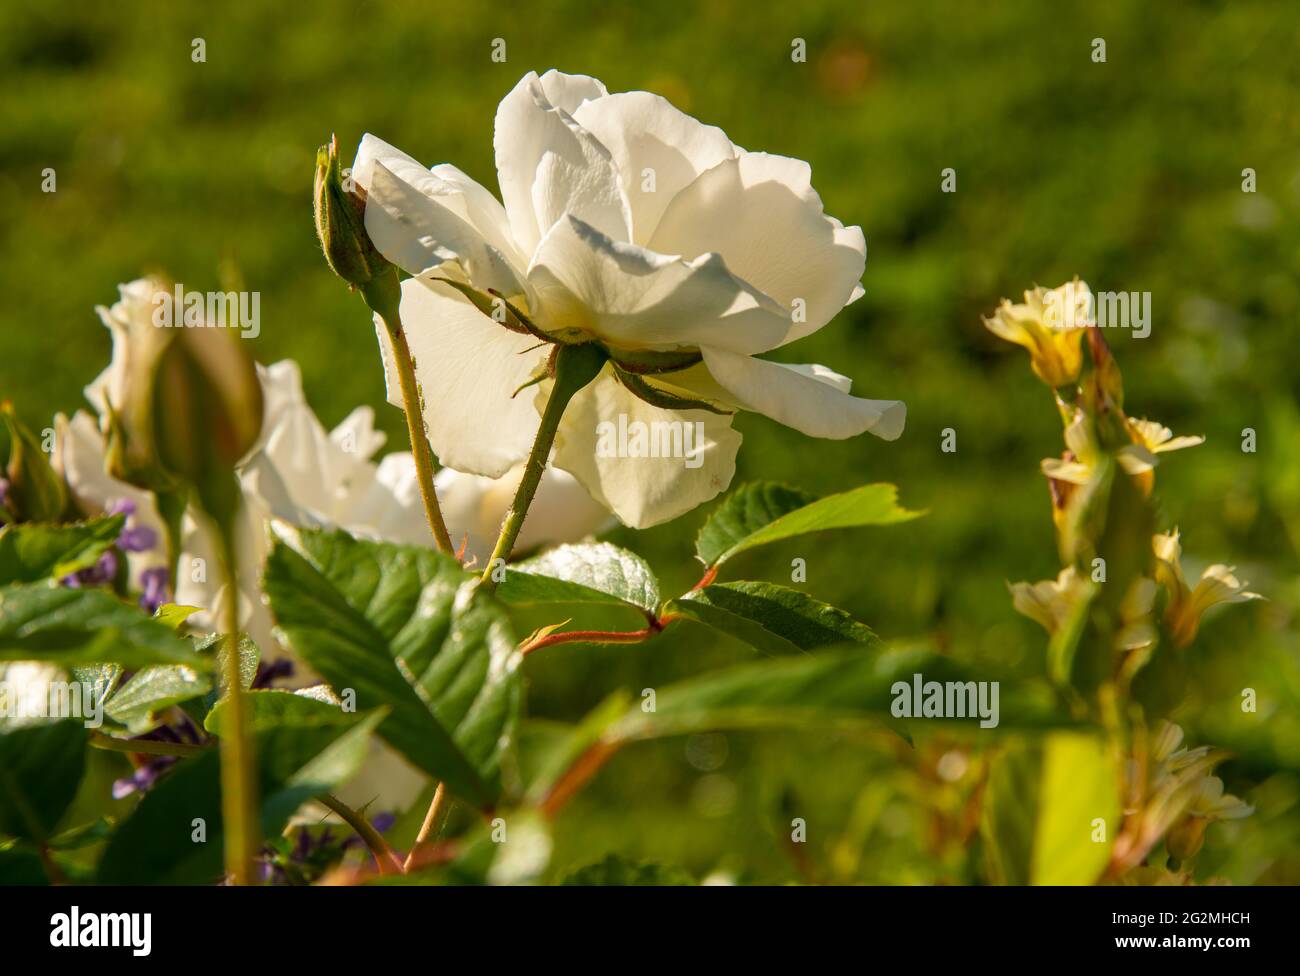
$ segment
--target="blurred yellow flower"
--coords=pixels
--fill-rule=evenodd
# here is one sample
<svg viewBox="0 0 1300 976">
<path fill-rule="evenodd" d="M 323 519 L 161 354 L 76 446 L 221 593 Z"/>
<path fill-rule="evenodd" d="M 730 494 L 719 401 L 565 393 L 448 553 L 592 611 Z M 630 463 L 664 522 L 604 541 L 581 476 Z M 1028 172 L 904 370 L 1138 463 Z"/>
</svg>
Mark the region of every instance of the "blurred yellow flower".
<svg viewBox="0 0 1300 976">
<path fill-rule="evenodd" d="M 1056 580 L 1046 580 L 1034 583 L 1023 582 L 1008 584 L 1016 611 L 1039 623 L 1051 634 L 1055 633 L 1069 616 L 1077 601 L 1087 590 L 1089 585 L 1071 566 L 1060 571 Z"/>
<path fill-rule="evenodd" d="M 1158 462 L 1157 455 L 1202 444 L 1206 439 L 1202 436 L 1174 436 L 1172 431 L 1158 422 L 1145 419 L 1127 418 L 1126 423 L 1133 443 L 1121 449 L 1118 454 L 1120 462 L 1126 472 L 1136 477 L 1146 493 L 1150 493 L 1154 480 L 1153 470 Z"/>
<path fill-rule="evenodd" d="M 1130 419 L 1127 422 L 1135 444 L 1143 447 L 1153 454 L 1158 454 L 1200 445 L 1206 440 L 1202 435 L 1174 437 L 1172 431 L 1158 422 L 1145 419 Z"/>
<path fill-rule="evenodd" d="M 1165 620 L 1176 646 L 1185 647 L 1195 638 L 1201 617 L 1209 608 L 1222 603 L 1239 603 L 1263 598 L 1260 594 L 1246 591 L 1247 583 L 1234 576 L 1234 567 L 1216 563 L 1206 568 L 1194 588 L 1188 585 L 1181 566 L 1181 549 L 1179 533 L 1176 529 L 1173 533 L 1155 535 L 1153 542 L 1157 562 L 1156 571 L 1157 580 L 1169 591 L 1169 601 L 1165 613 Z"/>
<path fill-rule="evenodd" d="M 1043 381 L 1054 388 L 1076 382 L 1080 372 L 1082 357 L 1081 342 L 1085 329 L 1093 324 L 1093 299 L 1087 284 L 1076 279 L 1051 290 L 1037 287 L 1024 293 L 1025 303 L 1012 303 L 1005 299 L 992 316 L 984 318 L 985 327 L 1000 338 L 1024 347 L 1029 353 L 1033 370 Z"/>
<path fill-rule="evenodd" d="M 1201 783 L 1196 796 L 1189 811 L 1195 816 L 1211 820 L 1228 820 L 1241 819 L 1251 815 L 1255 808 L 1233 794 L 1225 794 L 1223 781 L 1218 776 L 1207 776 Z"/>
<path fill-rule="evenodd" d="M 1172 858 L 1183 861 L 1199 853 L 1204 841 L 1205 833 L 1210 823 L 1218 821 L 1241 819 L 1251 815 L 1255 811 L 1253 807 L 1234 795 L 1224 793 L 1224 782 L 1217 776 L 1205 775 L 1196 786 L 1196 791 L 1187 809 L 1186 816 L 1170 830 L 1166 840 L 1167 850 Z"/>
<path fill-rule="evenodd" d="M 1154 482 L 1153 471 L 1158 462 L 1157 455 L 1199 445 L 1206 439 L 1202 436 L 1174 436 L 1170 429 L 1155 421 L 1126 418 L 1125 422 L 1133 442 L 1116 451 L 1116 460 L 1123 471 L 1136 478 L 1146 494 L 1150 493 Z M 1067 425 L 1064 434 L 1067 451 L 1063 458 L 1048 458 L 1041 462 L 1041 470 L 1050 479 L 1083 486 L 1090 481 L 1101 450 L 1090 435 L 1086 415 L 1078 410 L 1073 421 Z"/>
</svg>

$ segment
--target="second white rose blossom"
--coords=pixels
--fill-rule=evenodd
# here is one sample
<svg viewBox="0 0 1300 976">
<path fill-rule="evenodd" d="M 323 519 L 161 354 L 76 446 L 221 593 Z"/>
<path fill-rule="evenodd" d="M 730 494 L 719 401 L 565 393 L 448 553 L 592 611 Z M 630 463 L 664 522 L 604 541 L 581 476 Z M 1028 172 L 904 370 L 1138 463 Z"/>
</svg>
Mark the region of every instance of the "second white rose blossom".
<svg viewBox="0 0 1300 976">
<path fill-rule="evenodd" d="M 299 526 L 338 527 L 360 537 L 419 546 L 430 546 L 410 452 L 395 452 L 373 461 L 386 438 L 374 428 L 371 408 L 358 407 L 332 430 L 325 429 L 306 400 L 297 363 L 286 360 L 258 368 L 264 402 L 262 436 L 238 468 L 244 503 L 239 520 L 241 626 L 268 652 L 274 647 L 270 615 L 261 600 L 259 580 L 267 548 L 266 520 L 277 519 Z M 133 587 L 165 596 L 166 530 L 151 493 L 113 477 L 106 470 L 106 431 L 108 405 L 125 399 L 127 383 L 135 381 L 130 368 L 155 338 L 152 296 L 160 284 L 148 278 L 122 285 L 120 301 L 98 312 L 114 338 L 112 361 L 84 392 L 100 416 L 83 411 L 56 418 L 53 463 L 64 477 L 79 508 L 87 515 L 129 510 L 134 543 L 126 552 Z M 485 562 L 522 471 L 517 468 L 495 480 L 444 468 L 436 477 L 456 544 L 465 546 L 465 562 Z M 565 472 L 548 468 L 517 549 L 578 541 L 601 530 L 610 521 L 606 512 Z M 228 596 L 219 578 L 216 540 L 202 518 L 192 511 L 186 513 L 171 600 L 203 609 L 193 622 L 214 628 Z"/>
<path fill-rule="evenodd" d="M 261 599 L 260 578 L 268 547 L 267 524 L 272 518 L 303 526 L 338 527 L 360 537 L 427 547 L 431 545 L 410 452 L 395 452 L 373 461 L 386 438 L 374 429 L 371 408 L 357 408 L 332 430 L 325 429 L 305 399 L 298 365 L 289 360 L 258 368 L 264 403 L 263 434 L 238 469 L 243 505 L 236 526 L 240 565 L 238 577 L 240 627 L 256 641 L 268 661 L 278 656 L 271 615 Z M 100 416 L 84 411 L 56 418 L 53 463 L 68 483 L 72 497 L 84 514 L 130 513 L 122 543 L 131 583 L 152 607 L 166 600 L 201 608 L 189 621 L 199 628 L 216 628 L 231 596 L 221 579 L 216 538 L 206 520 L 191 509 L 184 517 L 175 577 L 168 583 L 166 528 L 151 493 L 108 474 L 105 433 L 108 407 L 125 397 L 132 361 L 154 337 L 149 298 L 158 284 L 143 278 L 122 287 L 122 300 L 100 314 L 114 337 L 112 362 L 85 391 Z M 452 532 L 467 561 L 485 561 L 522 472 L 517 469 L 496 480 L 443 468 L 436 478 Z M 577 541 L 605 528 L 610 516 L 565 472 L 548 468 L 517 547 L 522 550 L 548 544 Z M 377 740 L 363 774 L 338 790 L 345 801 L 385 810 L 402 809 L 414 800 L 428 779 Z M 295 660 L 294 685 L 315 680 L 303 661 Z"/>
<path fill-rule="evenodd" d="M 553 72 L 526 75 L 498 106 L 495 128 L 496 161 L 503 202 L 452 164 L 426 167 L 371 134 L 363 138 L 351 174 L 367 192 L 366 230 L 383 256 L 414 277 L 402 284 L 401 316 L 423 395 L 425 422 L 434 452 L 450 467 L 497 479 L 529 455 L 552 383 L 542 378 L 534 395 L 518 391 L 541 376 L 549 350 L 535 335 L 507 330 L 447 281 L 510 301 L 547 337 L 563 342 L 598 341 L 612 357 L 597 378 L 574 397 L 556 432 L 553 460 L 627 524 L 641 528 L 668 520 L 721 493 L 732 479 L 741 436 L 731 428 L 731 410 L 754 410 L 813 437 L 845 438 L 868 431 L 889 440 L 902 434 L 906 410 L 902 402 L 850 396 L 850 379 L 823 366 L 777 363 L 755 357 L 815 332 L 860 294 L 866 247 L 862 231 L 825 214 L 806 162 L 737 148 L 720 129 L 702 124 L 647 91 L 611 94 L 594 78 Z M 622 418 L 629 423 L 703 425 L 703 445 L 690 467 L 674 456 L 613 456 L 597 449 L 599 423 Z M 389 336 L 379 327 L 391 401 L 399 402 Z"/>
</svg>

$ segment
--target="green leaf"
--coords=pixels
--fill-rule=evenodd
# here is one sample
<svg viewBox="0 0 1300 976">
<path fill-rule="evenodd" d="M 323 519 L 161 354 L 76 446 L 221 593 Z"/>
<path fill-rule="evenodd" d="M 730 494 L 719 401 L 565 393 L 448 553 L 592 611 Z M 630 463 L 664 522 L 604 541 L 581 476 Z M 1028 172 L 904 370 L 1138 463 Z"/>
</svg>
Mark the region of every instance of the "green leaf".
<svg viewBox="0 0 1300 976">
<path fill-rule="evenodd" d="M 610 695 L 575 725 L 535 720 L 525 722 L 521 737 L 521 766 L 529 800 L 535 805 L 541 802 L 564 773 L 589 749 L 602 740 L 608 730 L 629 712 L 632 698 L 628 692 L 619 690 Z"/>
<path fill-rule="evenodd" d="M 910 689 L 918 674 L 927 682 L 969 682 L 991 679 L 923 646 L 902 646 L 867 650 L 859 644 L 806 655 L 766 660 L 709 673 L 658 690 L 653 699 L 644 697 L 628 707 L 626 695 L 611 696 L 565 735 L 551 726 L 537 740 L 534 760 L 529 763 L 529 798 L 538 804 L 551 795 L 565 778 L 588 759 L 598 764 L 618 749 L 637 741 L 710 731 L 824 728 L 852 732 L 892 729 L 906 737 L 927 729 L 948 737 L 963 735 L 974 739 L 1001 731 L 1077 728 L 1048 683 L 999 681 L 998 729 L 981 729 L 979 717 L 906 719 L 894 711 L 902 683 Z"/>
<path fill-rule="evenodd" d="M 494 804 L 500 793 L 503 755 L 511 747 L 522 698 L 519 654 L 503 607 L 452 559 L 425 548 L 356 540 L 341 531 L 284 530 L 268 560 L 264 585 L 274 614 L 293 650 L 325 678 L 337 693 L 354 690 L 358 706 L 387 705 L 392 711 L 380 727 L 380 734 L 419 768 L 445 782 L 452 794 L 482 807 Z"/>
<path fill-rule="evenodd" d="M 743 641 L 760 650 L 775 654 L 788 654 L 848 642 L 867 644 L 877 640 L 872 630 L 845 612 L 788 587 L 762 582 L 736 582 L 709 586 L 688 593 L 665 606 L 665 615 L 676 614 L 687 617 Z"/>
<path fill-rule="evenodd" d="M 97 881 L 116 884 L 212 882 L 220 877 L 222 869 L 223 824 L 221 807 L 219 751 L 214 749 L 180 763 L 151 790 L 116 831 L 100 862 Z M 356 773 L 366 757 L 368 737 L 384 716 L 383 708 L 359 717 L 320 702 L 283 692 L 250 693 L 254 749 L 257 761 L 262 833 L 270 838 L 278 834 L 304 801 L 336 787 Z M 287 708 L 278 701 L 264 706 L 264 695 L 298 699 Z M 202 841 L 194 839 L 201 825 L 204 833 Z"/>
<path fill-rule="evenodd" d="M 1119 778 L 1114 756 L 1101 737 L 1079 733 L 1057 733 L 1038 740 L 1013 742 L 992 762 L 986 792 L 982 827 L 990 879 L 997 884 L 1090 885 L 1099 880 L 1110 858 L 1111 841 L 1120 827 Z M 1104 833 L 1099 832 L 1097 820 L 1104 822 Z"/>
<path fill-rule="evenodd" d="M 160 622 L 175 629 L 179 629 L 189 617 L 201 610 L 202 608 L 186 605 L 169 603 L 161 605 L 155 612 L 154 617 Z"/>
<path fill-rule="evenodd" d="M 709 518 L 696 539 L 696 555 L 707 567 L 716 567 L 741 552 L 761 545 L 807 533 L 832 529 L 897 523 L 918 517 L 924 513 L 903 509 L 897 504 L 897 488 L 890 484 L 874 484 L 818 499 L 801 490 L 770 482 L 758 482 L 742 486 L 722 503 Z"/>
<path fill-rule="evenodd" d="M 208 676 L 190 667 L 181 665 L 155 665 L 138 670 L 105 704 L 105 714 L 128 729 L 133 734 L 141 734 L 155 727 L 159 723 L 158 714 L 172 706 L 207 694 L 212 689 L 212 683 Z"/>
<path fill-rule="evenodd" d="M 18 727 L 0 732 L 0 835 L 19 836 L 41 845 L 54 835 L 58 822 L 74 799 L 85 769 L 87 732 L 79 719 L 66 719 L 59 721 Z"/>
<path fill-rule="evenodd" d="M 241 687 L 246 690 L 251 687 L 256 677 L 260 660 L 260 650 L 256 643 L 245 634 L 241 633 L 238 638 L 239 668 Z M 195 648 L 201 653 L 212 656 L 213 661 L 212 668 L 213 673 L 219 676 L 225 673 L 226 661 L 230 645 L 223 634 L 213 633 L 200 636 L 193 637 Z M 214 707 L 218 699 L 219 688 L 215 684 L 206 694 L 204 704 L 207 709 Z"/>
<path fill-rule="evenodd" d="M 27 523 L 0 528 L 0 584 L 35 582 L 49 578 L 58 579 L 93 565 L 103 553 L 115 543 L 123 528 L 125 517 L 120 515 L 65 525 Z"/>
<path fill-rule="evenodd" d="M 645 862 L 634 862 L 612 852 L 604 860 L 579 869 L 567 875 L 559 884 L 567 886 L 691 886 L 697 883 L 689 874 L 680 868 Z"/>
<path fill-rule="evenodd" d="M 249 729 L 255 731 L 286 725 L 319 724 L 347 724 L 355 720 L 351 713 L 345 712 L 340 705 L 326 701 L 312 694 L 278 689 L 262 689 L 248 692 L 244 698 Z M 204 722 L 204 729 L 215 736 L 222 735 L 222 724 L 230 706 L 224 698 L 209 713 Z"/>
<path fill-rule="evenodd" d="M 19 847 L 13 847 L 0 850 L 0 886 L 22 886 L 45 885 L 49 882 L 39 855 L 34 851 Z"/>
<path fill-rule="evenodd" d="M 90 687 L 92 702 L 105 702 L 117 687 L 123 673 L 121 666 L 113 663 L 104 663 L 92 665 L 76 666 L 69 669 L 69 674 L 72 681 L 79 682 Z"/>
<path fill-rule="evenodd" d="M 532 559 L 507 567 L 505 580 L 498 587 L 497 594 L 504 602 L 517 605 L 557 603 L 581 603 L 620 606 L 629 605 L 643 612 L 654 613 L 660 601 L 657 579 L 648 565 L 638 555 L 608 543 L 595 543 L 560 546 Z"/>
<path fill-rule="evenodd" d="M 989 679 L 924 647 L 906 646 L 876 650 L 856 645 L 805 655 L 775 659 L 723 669 L 664 688 L 657 693 L 655 711 L 643 711 L 640 702 L 606 730 L 601 741 L 612 743 L 716 729 L 876 724 L 900 727 L 900 716 L 894 715 L 895 687 L 900 681 L 910 684 L 918 673 L 927 681 L 963 682 Z M 1073 724 L 1064 714 L 1049 686 L 999 681 L 999 727 L 1007 729 L 1067 727 Z M 963 728 L 973 733 L 980 732 L 978 716 L 964 719 L 912 719 L 950 734 Z"/>
<path fill-rule="evenodd" d="M 109 662 L 131 669 L 162 663 L 181 663 L 200 668 L 205 664 L 185 640 L 173 633 L 171 629 L 102 589 L 65 588 L 49 582 L 0 586 L 0 661 L 43 660 L 67 667 Z"/>
</svg>

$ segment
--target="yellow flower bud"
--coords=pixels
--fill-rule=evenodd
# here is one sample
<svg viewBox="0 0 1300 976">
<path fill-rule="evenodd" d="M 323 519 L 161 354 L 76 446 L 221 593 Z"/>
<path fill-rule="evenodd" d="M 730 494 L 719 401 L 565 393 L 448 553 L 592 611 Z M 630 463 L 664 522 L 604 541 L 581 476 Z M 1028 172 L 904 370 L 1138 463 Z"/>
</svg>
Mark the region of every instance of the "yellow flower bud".
<svg viewBox="0 0 1300 976">
<path fill-rule="evenodd" d="M 1077 279 L 1051 290 L 1038 287 L 1025 292 L 1025 303 L 1014 303 L 1005 299 L 992 316 L 984 319 L 985 327 L 1001 338 L 1025 348 L 1029 353 L 1033 370 L 1045 383 L 1054 388 L 1073 383 L 1079 378 L 1082 360 L 1081 343 L 1085 329 L 1093 324 L 1093 303 L 1089 286 Z"/>
</svg>

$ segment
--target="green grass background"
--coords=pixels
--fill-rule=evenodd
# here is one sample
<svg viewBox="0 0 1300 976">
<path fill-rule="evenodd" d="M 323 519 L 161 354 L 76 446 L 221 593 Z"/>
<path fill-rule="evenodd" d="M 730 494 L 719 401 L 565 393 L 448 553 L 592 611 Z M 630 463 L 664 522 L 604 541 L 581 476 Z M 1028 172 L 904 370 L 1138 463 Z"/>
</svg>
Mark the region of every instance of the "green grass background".
<svg viewBox="0 0 1300 976">
<path fill-rule="evenodd" d="M 347 155 L 369 130 L 427 162 L 451 161 L 496 190 L 491 144 L 495 104 L 529 68 L 595 74 L 613 90 L 655 90 L 744 146 L 808 159 L 829 212 L 867 232 L 866 298 L 782 356 L 825 363 L 853 377 L 857 392 L 907 400 L 909 425 L 901 441 L 811 442 L 756 415 L 737 420 L 745 436 L 737 481 L 762 475 L 826 492 L 886 479 L 928 517 L 902 526 L 804 539 L 743 557 L 731 577 L 787 579 L 792 557 L 808 560 L 808 588 L 891 637 L 928 637 L 954 653 L 1031 673 L 1042 665 L 1043 633 L 1012 612 L 1004 581 L 1051 577 L 1058 568 L 1046 489 L 1036 464 L 1060 449 L 1056 413 L 1020 351 L 994 341 L 978 320 L 1003 297 L 1080 275 L 1096 289 L 1151 291 L 1155 322 L 1145 341 L 1112 332 L 1132 412 L 1208 438 L 1206 446 L 1168 458 L 1157 471 L 1164 526 L 1181 525 L 1188 563 L 1231 562 L 1269 599 L 1210 619 L 1191 658 L 1198 690 L 1181 717 L 1247 746 L 1224 774 L 1261 807 L 1248 822 L 1211 829 L 1201 872 L 1247 881 L 1300 881 L 1300 683 L 1296 615 L 1300 542 L 1300 222 L 1300 7 L 1285 3 L 801 3 L 450 5 L 322 0 L 300 9 L 284 4 L 6 3 L 0 16 L 0 285 L 0 391 L 33 426 L 81 404 L 81 388 L 106 362 L 110 343 L 92 308 L 113 301 L 116 284 L 157 268 L 201 291 L 234 280 L 262 294 L 258 359 L 297 358 L 311 402 L 329 425 L 360 403 L 374 403 L 394 449 L 404 445 L 401 415 L 383 404 L 381 371 L 367 312 L 326 270 L 314 238 L 309 195 L 315 148 L 336 131 Z M 756 881 L 831 876 L 883 882 L 969 879 L 978 845 L 935 841 L 928 809 L 957 800 L 910 761 L 870 741 L 794 733 L 666 741 L 620 755 L 557 824 L 556 872 L 617 852 Z M 532 714 L 572 720 L 620 686 L 636 690 L 750 656 L 748 650 L 685 627 L 643 647 L 560 648 L 529 658 Z M 694 582 L 691 542 L 706 509 L 660 528 L 612 537 L 647 554 L 671 591 Z M 792 860 L 783 841 L 791 815 L 809 820 L 806 864 Z M 1261 712 L 1242 717 L 1236 704 L 1242 687 L 1257 688 Z M 492 38 L 507 39 L 508 62 L 490 61 Z M 44 167 L 57 170 L 57 193 L 39 192 Z M 944 167 L 957 170 L 957 193 L 939 192 Z M 807 39 L 808 63 L 791 63 L 794 37 Z M 939 451 L 945 427 L 957 430 L 957 453 Z M 1258 453 L 1239 449 L 1244 427 L 1257 431 Z M 191 62 L 191 39 L 205 39 L 207 63 Z M 1243 168 L 1257 171 L 1258 192 L 1242 193 Z M 1107 63 L 1090 60 L 1095 37 L 1106 39 Z"/>
</svg>

